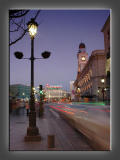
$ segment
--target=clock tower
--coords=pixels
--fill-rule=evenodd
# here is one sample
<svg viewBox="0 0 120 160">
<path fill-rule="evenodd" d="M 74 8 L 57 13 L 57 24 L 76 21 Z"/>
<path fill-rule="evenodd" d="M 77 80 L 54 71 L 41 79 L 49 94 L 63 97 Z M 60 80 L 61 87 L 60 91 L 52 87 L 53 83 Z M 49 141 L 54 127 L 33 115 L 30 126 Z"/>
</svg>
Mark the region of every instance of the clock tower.
<svg viewBox="0 0 120 160">
<path fill-rule="evenodd" d="M 77 55 L 78 61 L 78 72 L 82 72 L 82 71 L 88 60 L 88 53 L 86 53 L 86 48 L 84 43 L 80 43 L 79 47 L 79 51 Z"/>
</svg>

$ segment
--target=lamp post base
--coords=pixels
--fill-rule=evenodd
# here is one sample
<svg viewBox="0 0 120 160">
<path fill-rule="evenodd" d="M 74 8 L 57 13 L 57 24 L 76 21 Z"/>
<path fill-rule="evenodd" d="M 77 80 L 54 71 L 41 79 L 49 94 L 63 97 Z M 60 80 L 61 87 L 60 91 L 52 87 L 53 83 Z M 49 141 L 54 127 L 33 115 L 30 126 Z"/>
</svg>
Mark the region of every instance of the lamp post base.
<svg viewBox="0 0 120 160">
<path fill-rule="evenodd" d="M 25 141 L 40 141 L 41 140 L 41 136 L 40 136 L 38 127 L 36 127 L 36 112 L 35 111 L 31 111 L 29 114 L 29 127 L 27 129 L 27 134 L 24 138 Z"/>
<path fill-rule="evenodd" d="M 27 128 L 27 134 L 24 138 L 24 141 L 41 141 L 41 136 L 39 135 L 39 131 L 37 127 L 31 127 Z"/>
<path fill-rule="evenodd" d="M 35 136 L 25 136 L 24 140 L 25 142 L 29 142 L 34 141 L 32 142 L 36 141 L 39 142 L 37 141 L 41 141 L 41 136 L 39 135 Z"/>
</svg>

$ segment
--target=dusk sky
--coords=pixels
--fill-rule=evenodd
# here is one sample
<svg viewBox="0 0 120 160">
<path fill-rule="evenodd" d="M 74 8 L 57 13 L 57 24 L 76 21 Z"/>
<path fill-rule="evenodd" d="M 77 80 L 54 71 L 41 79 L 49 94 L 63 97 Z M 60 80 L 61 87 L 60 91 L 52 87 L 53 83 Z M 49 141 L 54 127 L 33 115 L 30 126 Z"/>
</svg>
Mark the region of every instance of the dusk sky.
<svg viewBox="0 0 120 160">
<path fill-rule="evenodd" d="M 77 53 L 81 42 L 85 43 L 86 47 L 86 51 L 90 57 L 92 50 L 104 49 L 104 38 L 103 34 L 101 30 L 106 20 L 110 13 L 110 10 L 42 10 L 36 20 L 40 24 L 38 28 L 38 32 L 35 38 L 34 45 L 34 55 L 37 59 L 37 57 L 41 57 L 41 53 L 46 50 L 51 52 L 50 58 L 46 59 L 35 60 L 34 77 L 35 75 L 34 81 L 35 87 L 39 86 L 40 84 L 45 85 L 48 83 L 50 85 L 62 85 L 64 89 L 69 90 L 70 81 L 75 80 L 77 75 L 78 64 L 77 57 Z M 24 57 L 31 57 L 31 40 L 29 34 L 27 33 L 22 40 L 19 41 L 15 44 L 10 47 L 10 84 L 19 84 L 30 85 L 30 72 L 31 74 L 30 61 L 28 60 L 19 60 L 14 57 L 14 51 L 20 51 L 24 53 Z M 28 20 L 30 20 L 28 16 Z"/>
</svg>

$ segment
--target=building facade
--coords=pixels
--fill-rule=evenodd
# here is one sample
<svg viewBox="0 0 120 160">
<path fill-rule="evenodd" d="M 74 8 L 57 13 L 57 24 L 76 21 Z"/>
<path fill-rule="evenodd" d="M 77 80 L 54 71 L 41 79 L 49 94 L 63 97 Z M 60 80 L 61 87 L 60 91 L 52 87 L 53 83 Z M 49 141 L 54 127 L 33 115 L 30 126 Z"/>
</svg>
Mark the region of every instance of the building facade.
<svg viewBox="0 0 120 160">
<path fill-rule="evenodd" d="M 29 99 L 30 97 L 30 90 L 31 92 L 30 86 L 28 86 L 20 84 L 12 84 L 14 85 L 10 85 L 10 96 L 13 97 L 17 98 L 18 99 L 25 99 L 25 98 Z"/>
<path fill-rule="evenodd" d="M 109 16 L 106 21 L 101 31 L 102 33 L 103 31 L 104 37 L 104 44 L 105 50 L 106 64 L 106 85 L 107 91 L 106 89 L 107 94 L 107 98 L 109 102 L 110 100 L 110 60 L 111 62 L 110 53 L 110 16 Z"/>
<path fill-rule="evenodd" d="M 66 97 L 67 92 L 63 90 L 62 86 L 54 85 L 46 85 L 44 90 L 45 94 L 45 98 L 49 101 L 57 101 L 63 98 L 67 98 Z"/>
<path fill-rule="evenodd" d="M 75 98 L 75 94 L 74 85 L 74 81 L 70 81 L 70 96 L 71 100 L 74 100 Z"/>
<path fill-rule="evenodd" d="M 97 50 L 93 51 L 86 64 L 81 72 L 78 72 L 76 80 L 74 84 L 75 88 L 76 98 L 76 100 L 80 101 L 82 97 L 91 97 L 97 99 L 102 99 L 103 95 L 102 90 L 103 87 L 105 87 L 105 84 L 101 83 L 101 79 L 104 79 L 104 81 L 106 77 L 105 74 L 105 57 L 104 50 Z"/>
</svg>

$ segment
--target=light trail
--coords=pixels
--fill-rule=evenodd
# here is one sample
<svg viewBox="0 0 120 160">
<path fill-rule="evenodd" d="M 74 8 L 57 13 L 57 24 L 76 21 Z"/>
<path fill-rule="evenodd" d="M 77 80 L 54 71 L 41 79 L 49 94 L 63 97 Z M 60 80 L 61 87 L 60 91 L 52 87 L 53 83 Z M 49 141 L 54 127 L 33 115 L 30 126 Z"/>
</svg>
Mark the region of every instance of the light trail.
<svg viewBox="0 0 120 160">
<path fill-rule="evenodd" d="M 95 110 L 105 112 L 111 112 L 108 110 L 104 110 L 95 108 L 91 108 L 88 110 Z"/>
<path fill-rule="evenodd" d="M 67 106 L 62 105 L 60 106 L 55 106 L 58 107 L 66 109 L 73 111 L 76 111 L 76 109 L 71 108 Z M 63 106 L 64 106 L 64 107 L 63 108 Z"/>
<path fill-rule="evenodd" d="M 54 107 L 55 106 L 50 106 L 50 107 L 60 111 L 63 112 L 65 112 L 69 114 L 75 114 L 72 112 L 67 111 Z"/>
</svg>

